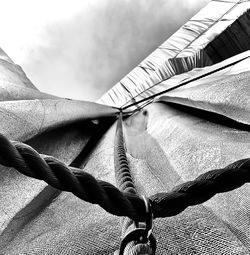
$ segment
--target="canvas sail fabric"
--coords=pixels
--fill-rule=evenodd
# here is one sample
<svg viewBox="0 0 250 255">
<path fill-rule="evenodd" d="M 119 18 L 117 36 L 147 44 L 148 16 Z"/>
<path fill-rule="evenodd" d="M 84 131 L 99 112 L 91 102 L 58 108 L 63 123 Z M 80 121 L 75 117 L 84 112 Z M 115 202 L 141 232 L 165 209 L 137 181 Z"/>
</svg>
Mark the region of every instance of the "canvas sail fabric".
<svg viewBox="0 0 250 255">
<path fill-rule="evenodd" d="M 28 88 L 36 89 L 34 85 L 32 83 L 27 77 L 25 73 L 23 71 L 20 66 L 16 65 L 5 52 L 1 49 L 0 50 L 0 61 L 1 63 L 0 68 L 1 87 L 7 84 L 4 83 L 8 83 L 11 85 L 17 85 Z"/>
<path fill-rule="evenodd" d="M 250 51 L 246 51 L 217 64 L 203 68 L 196 68 L 189 72 L 174 76 L 147 90 L 140 94 L 137 98 L 138 101 L 159 94 L 161 94 L 153 99 L 156 101 L 165 101 L 175 103 L 183 104 L 197 108 L 218 113 L 242 123 L 249 124 L 248 113 L 245 102 L 243 100 L 243 96 L 247 102 L 248 99 L 247 89 L 243 87 L 241 88 L 238 87 L 238 80 L 233 81 L 233 75 L 242 73 L 241 78 L 245 75 L 247 80 L 247 73 L 249 70 L 248 66 L 250 62 Z M 223 86 L 218 87 L 217 81 L 222 79 L 224 80 Z M 177 87 L 175 86 L 180 86 L 180 87 L 164 94 L 164 91 Z M 199 90 L 200 99 L 192 100 L 194 98 Z M 226 112 L 222 111 L 223 105 L 223 99 L 226 106 Z M 241 101 L 238 101 L 238 95 L 241 95 Z M 233 116 L 236 112 L 238 111 L 238 117 Z M 231 108 L 231 112 L 228 112 L 229 108 L 229 103 Z M 208 102 L 208 97 L 211 103 Z"/>
<path fill-rule="evenodd" d="M 249 40 L 249 15 L 247 11 L 250 7 L 250 2 L 243 0 L 221 1 L 213 0 L 207 5 L 161 45 L 150 55 L 102 97 L 98 102 L 115 106 L 122 106 L 137 100 L 140 94 L 144 92 L 175 75 L 189 71 L 195 68 L 205 67 L 223 60 L 237 54 L 250 49 L 249 44 L 245 43 Z M 221 50 L 214 51 L 214 47 Z M 242 33 L 242 27 L 245 27 Z M 224 56 L 221 52 L 224 51 Z"/>
<path fill-rule="evenodd" d="M 170 43 L 174 50 L 169 50 L 166 43 L 161 59 L 159 52 L 138 68 L 144 72 L 128 74 L 137 82 L 126 83 L 122 89 L 114 88 L 113 92 L 103 97 L 99 102 L 120 106 L 120 102 L 126 102 L 139 93 L 146 92 L 141 98 L 167 88 L 215 70 L 213 74 L 189 83 L 187 86 L 156 98 L 156 102 L 149 105 L 142 111 L 128 118 L 124 123 L 124 135 L 129 163 L 138 193 L 149 196 L 159 192 L 167 192 L 177 185 L 190 180 L 209 170 L 224 167 L 237 160 L 249 157 L 250 145 L 248 112 L 250 103 L 247 96 L 249 88 L 249 68 L 248 51 L 212 66 L 187 72 L 194 67 L 200 58 L 210 62 L 205 51 L 199 50 L 192 59 L 182 56 L 180 70 L 186 70 L 183 74 L 173 76 L 176 71 L 168 56 L 172 57 L 189 45 L 193 38 L 181 35 Z M 1 225 L 0 246 L 0 253 L 5 255 L 30 254 L 112 254 L 119 248 L 120 219 L 107 213 L 98 206 L 87 203 L 67 192 L 59 192 L 43 182 L 23 176 L 13 169 L 1 167 L 0 188 L 1 207 L 0 212 Z M 96 135 L 92 129 L 96 126 L 90 121 L 96 118 L 100 121 L 117 113 L 117 109 L 102 105 L 58 98 L 41 93 L 31 85 L 25 87 L 23 71 L 12 66 L 15 64 L 1 51 L 3 70 L 0 82 L 1 132 L 9 138 L 26 142 L 43 154 L 52 155 L 69 165 L 83 151 L 91 137 Z M 174 217 L 154 220 L 154 234 L 157 240 L 157 254 L 249 254 L 250 246 L 249 231 L 249 183 L 236 190 L 218 195 L 201 205 L 190 207 L 180 214 Z M 98 178 L 115 184 L 113 157 L 115 125 L 112 125 L 97 143 L 87 160 L 82 159 L 77 165 Z M 248 1 L 212 1 L 213 17 L 200 25 L 204 32 L 225 15 L 238 8 L 242 8 L 236 16 L 241 15 L 245 10 L 245 5 Z M 154 77 L 161 82 L 151 90 L 144 91 L 152 85 L 149 80 Z M 227 69 L 216 71 L 220 67 L 226 66 L 237 59 L 241 61 Z M 9 85 L 1 89 L 8 77 Z M 161 81 L 168 75 L 173 77 L 163 82 Z M 183 65 L 190 60 L 191 66 Z M 18 94 L 18 85 L 23 96 Z M 11 92 L 7 96 L 6 89 Z M 206 18 L 205 10 L 202 15 Z M 227 121 L 220 116 L 227 117 Z"/>
<path fill-rule="evenodd" d="M 80 101 L 61 98 L 38 91 L 25 74 L 22 69 L 18 66 L 0 49 L 0 118 L 1 122 L 0 129 L 0 133 L 4 135 L 9 139 L 28 143 L 41 153 L 54 156 L 61 160 L 67 164 L 71 163 L 83 149 L 90 139 L 97 125 L 90 122 L 93 120 L 100 120 L 116 116 L 118 110 L 111 107 L 91 102 Z M 59 192 L 43 182 L 32 179 L 22 175 L 14 169 L 0 166 L 1 175 L 0 180 L 0 198 L 1 202 L 0 215 L 0 254 L 2 254 L 3 247 L 19 232 L 21 228 L 49 202 Z"/>
<path fill-rule="evenodd" d="M 163 100 L 150 105 L 143 111 L 127 119 L 124 124 L 124 133 L 128 159 L 138 193 L 149 196 L 159 192 L 167 192 L 177 185 L 192 179 L 209 170 L 223 167 L 237 160 L 249 157 L 250 141 L 249 132 L 232 124 L 224 123 L 209 115 L 197 114 L 191 110 L 167 104 Z M 7 246 L 3 250 L 3 254 L 113 254 L 119 247 L 120 219 L 107 213 L 99 207 L 82 201 L 70 193 L 63 192 L 52 199 L 33 215 L 25 214 L 28 219 L 15 236 L 10 239 Z M 173 217 L 154 220 L 154 234 L 157 239 L 157 254 L 248 254 L 250 249 L 249 230 L 249 183 L 240 188 L 230 192 L 217 195 L 202 205 L 190 207 L 180 214 Z M 112 126 L 99 142 L 92 154 L 84 169 L 98 178 L 115 184 L 113 161 L 113 145 L 115 126 Z M 250 89 L 246 84 L 250 79 L 240 79 L 249 73 L 249 64 L 243 68 L 235 68 L 233 73 L 225 77 L 231 78 L 233 83 L 238 79 L 237 88 Z M 215 83 L 219 88 L 224 86 L 223 73 Z M 60 150 L 68 152 L 74 150 L 74 147 L 60 147 L 56 153 L 60 154 Z M 201 86 L 208 86 L 206 82 L 201 82 Z M 244 107 L 248 108 L 249 102 Z M 224 97 L 225 103 L 228 98 Z M 204 120 L 203 116 L 207 116 Z"/>
<path fill-rule="evenodd" d="M 248 44 L 250 32 L 250 27 L 249 29 L 250 21 L 250 15 L 249 11 L 245 11 L 241 16 L 241 11 L 245 8 L 249 9 L 249 0 L 247 4 L 246 0 L 245 2 L 240 3 L 238 7 L 233 9 L 233 11 L 225 15 L 224 19 L 230 20 L 237 16 L 239 17 L 210 43 L 206 46 L 205 50 L 206 52 L 214 63 L 217 63 L 229 57 L 233 56 L 249 49 L 249 44 Z"/>
<path fill-rule="evenodd" d="M 157 101 L 164 101 L 182 105 L 215 113 L 231 119 L 242 124 L 250 125 L 249 115 L 250 111 L 248 104 L 250 96 L 248 87 L 249 77 L 250 56 L 248 51 L 247 54 L 249 57 L 234 65 L 207 76 L 203 80 L 202 78 L 193 82 L 191 82 L 184 86 L 176 89 L 160 96 Z M 211 68 L 204 68 L 203 72 L 207 69 L 213 69 Z M 225 63 L 223 61 L 220 65 Z"/>
<path fill-rule="evenodd" d="M 224 79 L 228 76 L 238 73 L 242 73 L 248 71 L 248 66 L 250 54 L 250 51 L 247 51 L 230 58 L 229 58 L 224 61 L 214 65 L 202 68 L 196 68 L 191 71 L 176 75 L 144 91 L 139 94 L 134 100 L 129 102 L 131 103 L 152 97 L 154 98 L 147 100 L 137 105 L 143 105 L 145 102 L 154 100 L 156 101 L 163 98 L 164 91 L 172 89 L 176 87 L 176 86 L 180 86 L 182 88 L 175 89 L 174 92 L 167 92 L 165 98 L 173 94 L 174 95 L 180 91 L 184 91 L 186 88 L 191 94 L 193 89 L 190 88 L 195 86 L 195 84 L 199 85 L 203 83 L 212 83 L 220 79 Z M 227 87 L 226 82 L 224 87 Z M 228 90 L 233 89 L 228 87 Z M 235 92 L 235 89 L 231 90 Z M 218 87 L 219 92 L 221 92 Z M 198 86 L 199 88 L 202 86 Z M 241 109 L 242 111 L 245 109 Z"/>
</svg>

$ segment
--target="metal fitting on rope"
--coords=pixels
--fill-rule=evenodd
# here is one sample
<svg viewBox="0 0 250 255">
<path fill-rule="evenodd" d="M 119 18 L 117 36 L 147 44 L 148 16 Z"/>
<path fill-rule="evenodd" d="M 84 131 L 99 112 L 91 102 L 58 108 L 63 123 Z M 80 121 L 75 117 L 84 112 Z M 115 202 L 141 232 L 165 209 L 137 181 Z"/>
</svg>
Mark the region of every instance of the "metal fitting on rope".
<svg viewBox="0 0 250 255">
<path fill-rule="evenodd" d="M 153 221 L 153 217 L 151 204 L 149 199 L 144 197 L 141 198 L 143 198 L 145 205 L 146 211 L 145 222 L 135 222 L 135 224 L 136 228 L 131 231 L 122 239 L 120 247 L 119 255 L 123 255 L 126 247 L 128 243 L 133 242 L 135 242 L 135 246 L 137 244 L 149 244 L 152 250 L 152 255 L 154 255 L 156 250 L 156 240 L 153 235 L 152 233 Z"/>
</svg>

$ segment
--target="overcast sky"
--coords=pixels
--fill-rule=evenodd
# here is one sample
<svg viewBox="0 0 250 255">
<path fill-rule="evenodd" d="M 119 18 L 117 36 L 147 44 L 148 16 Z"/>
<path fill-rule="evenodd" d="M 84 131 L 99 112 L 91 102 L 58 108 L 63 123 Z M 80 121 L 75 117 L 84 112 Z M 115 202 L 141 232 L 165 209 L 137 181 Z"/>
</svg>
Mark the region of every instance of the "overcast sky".
<svg viewBox="0 0 250 255">
<path fill-rule="evenodd" d="M 96 100 L 145 58 L 149 54 L 172 34 L 201 8 L 207 4 L 210 0 L 21 0 L 0 0 L 0 47 L 18 64 L 22 67 L 35 86 L 42 91 L 64 97 L 87 100 Z"/>
</svg>

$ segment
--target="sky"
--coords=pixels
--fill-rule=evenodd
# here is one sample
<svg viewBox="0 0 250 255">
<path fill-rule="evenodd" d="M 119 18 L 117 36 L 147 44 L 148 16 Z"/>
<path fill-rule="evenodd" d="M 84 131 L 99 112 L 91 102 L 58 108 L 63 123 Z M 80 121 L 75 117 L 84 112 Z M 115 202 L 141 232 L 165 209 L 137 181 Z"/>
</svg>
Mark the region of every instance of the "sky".
<svg viewBox="0 0 250 255">
<path fill-rule="evenodd" d="M 11 58 L 14 62 L 20 65 L 36 87 L 41 91 L 63 97 L 75 99 L 95 101 L 110 88 L 114 85 L 176 31 L 181 26 L 210 1 L 208 0 L 21 0 L 0 0 L 0 46 Z"/>
</svg>

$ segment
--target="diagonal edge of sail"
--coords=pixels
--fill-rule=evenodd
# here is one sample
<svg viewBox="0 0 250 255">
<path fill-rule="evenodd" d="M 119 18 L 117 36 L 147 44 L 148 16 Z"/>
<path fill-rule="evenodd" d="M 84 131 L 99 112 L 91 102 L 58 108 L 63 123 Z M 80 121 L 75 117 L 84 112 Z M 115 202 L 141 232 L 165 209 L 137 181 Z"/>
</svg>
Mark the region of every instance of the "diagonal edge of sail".
<svg viewBox="0 0 250 255">
<path fill-rule="evenodd" d="M 162 81 L 182 72 L 186 72 L 198 67 L 203 67 L 214 63 L 214 57 L 207 53 L 208 46 L 220 34 L 228 28 L 242 15 L 250 8 L 250 2 L 238 1 L 223 2 L 217 1 L 211 1 L 211 2 L 183 26 L 146 59 L 126 76 L 121 81 L 123 88 L 119 83 L 106 93 L 98 102 L 109 105 L 121 107 L 151 87 L 154 86 Z M 129 89 L 130 95 L 124 90 L 124 85 L 128 91 Z M 207 17 L 207 13 L 211 13 L 211 17 Z M 212 8 L 213 12 L 206 12 Z M 235 54 L 242 52 L 243 48 L 241 51 L 237 51 Z"/>
<path fill-rule="evenodd" d="M 6 53 L 0 48 L 0 84 L 7 82 L 10 84 L 13 84 L 32 89 L 37 90 L 37 89 L 29 79 L 26 75 L 22 68 L 18 65 L 14 63 Z"/>
<path fill-rule="evenodd" d="M 249 100 L 250 94 L 248 83 L 250 75 L 250 51 L 247 51 L 210 67 L 206 67 L 198 70 L 195 69 L 187 73 L 176 76 L 174 80 L 175 86 L 185 81 L 185 86 L 180 87 L 159 96 L 156 101 L 165 102 L 169 102 L 190 107 L 201 110 L 218 114 L 233 120 L 241 124 L 250 125 L 249 117 L 250 111 L 250 104 Z M 171 79 L 161 84 L 161 89 L 157 93 L 163 91 L 171 86 Z"/>
</svg>

